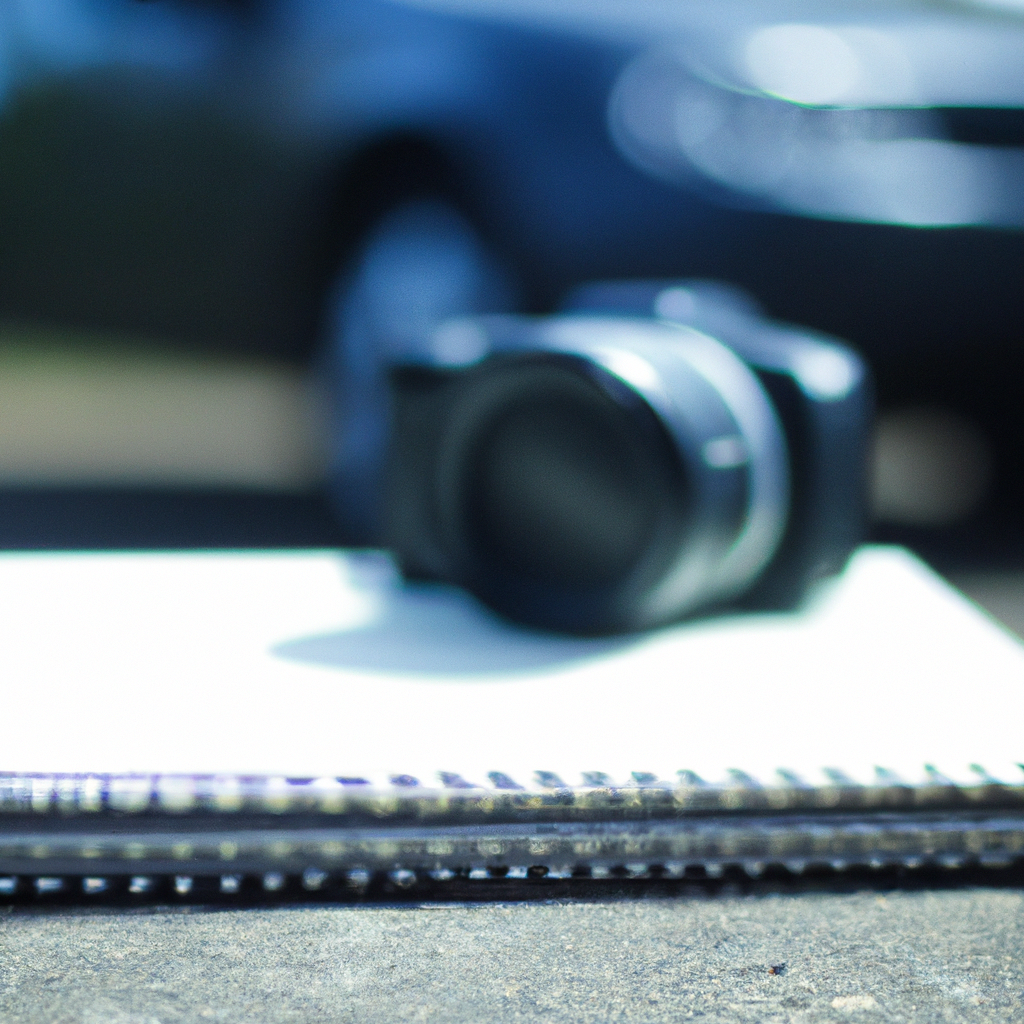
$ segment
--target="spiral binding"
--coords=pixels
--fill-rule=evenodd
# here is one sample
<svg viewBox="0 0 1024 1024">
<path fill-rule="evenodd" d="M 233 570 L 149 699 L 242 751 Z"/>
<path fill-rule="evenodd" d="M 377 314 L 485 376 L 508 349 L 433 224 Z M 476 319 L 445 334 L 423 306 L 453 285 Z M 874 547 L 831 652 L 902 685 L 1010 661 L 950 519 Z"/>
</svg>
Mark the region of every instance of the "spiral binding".
<svg viewBox="0 0 1024 1024">
<path fill-rule="evenodd" d="M 441 771 L 426 779 L 399 772 L 380 777 L 295 777 L 228 774 L 69 774 L 0 772 L 0 816 L 30 812 L 39 814 L 150 813 L 185 814 L 198 812 L 349 815 L 367 813 L 378 819 L 406 817 L 452 819 L 461 813 L 489 820 L 508 814 L 526 818 L 546 808 L 557 808 L 556 818 L 576 819 L 618 811 L 623 817 L 748 812 L 874 810 L 923 808 L 1024 807 L 1024 765 L 1017 779 L 994 778 L 981 764 L 970 764 L 971 783 L 955 782 L 932 764 L 924 764 L 919 782 L 907 782 L 889 768 L 875 767 L 873 783 L 864 785 L 835 768 L 823 768 L 820 781 L 807 781 L 791 771 L 778 768 L 773 779 L 761 780 L 739 769 L 730 769 L 725 780 L 708 781 L 687 768 L 666 779 L 640 770 L 621 780 L 599 771 L 581 772 L 579 780 L 566 782 L 555 772 L 539 770 L 520 777 L 500 771 L 489 771 L 483 780 L 470 779 L 457 772 Z"/>
<path fill-rule="evenodd" d="M 798 876 L 809 869 L 1003 867 L 1024 861 L 1024 782 L 1003 782 L 976 765 L 973 785 L 956 785 L 932 766 L 925 766 L 923 783 L 908 785 L 891 772 L 878 768 L 874 785 L 860 785 L 839 772 L 826 772 L 817 786 L 782 771 L 767 784 L 740 770 L 713 784 L 684 769 L 668 780 L 638 771 L 621 783 L 602 773 L 588 772 L 573 786 L 552 772 L 538 771 L 528 777 L 494 771 L 480 785 L 452 771 L 424 780 L 403 773 L 382 778 L 290 778 L 261 776 L 0 774 L 0 899 L 58 895 L 193 898 L 200 892 L 221 897 L 327 892 L 356 894 L 378 884 L 399 892 L 417 886 L 482 881 L 720 878 L 732 871 L 750 879 L 772 868 Z"/>
</svg>

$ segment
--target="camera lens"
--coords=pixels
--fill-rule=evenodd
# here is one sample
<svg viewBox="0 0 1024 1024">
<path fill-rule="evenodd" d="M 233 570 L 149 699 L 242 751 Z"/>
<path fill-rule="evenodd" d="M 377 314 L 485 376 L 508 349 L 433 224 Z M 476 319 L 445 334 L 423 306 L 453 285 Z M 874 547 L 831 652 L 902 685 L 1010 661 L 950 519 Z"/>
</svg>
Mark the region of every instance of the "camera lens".
<svg viewBox="0 0 1024 1024">
<path fill-rule="evenodd" d="M 578 587 L 597 587 L 611 585 L 630 573 L 652 540 L 657 525 L 658 505 L 664 489 L 657 467 L 651 465 L 642 431 L 626 412 L 598 390 L 566 389 L 513 404 L 496 417 L 479 441 L 468 477 L 467 499 L 470 523 L 480 552 L 504 568 L 542 583 Z"/>
<path fill-rule="evenodd" d="M 462 381 L 446 435 L 436 493 L 438 518 L 459 580 L 491 605 L 519 620 L 585 632 L 615 628 L 623 612 L 665 575 L 679 547 L 688 517 L 688 492 L 682 460 L 652 411 L 629 387 L 588 360 L 573 356 L 534 354 L 490 361 Z"/>
<path fill-rule="evenodd" d="M 536 324 L 503 317 L 485 320 L 495 354 L 448 380 L 436 407 L 446 412 L 427 448 L 438 453 L 409 469 L 430 479 L 427 511 L 444 574 L 511 618 L 551 628 L 592 633 L 645 627 L 733 596 L 752 581 L 774 553 L 785 517 L 787 473 L 784 441 L 767 397 L 750 370 L 715 340 L 689 330 L 626 320 L 569 317 Z"/>
</svg>

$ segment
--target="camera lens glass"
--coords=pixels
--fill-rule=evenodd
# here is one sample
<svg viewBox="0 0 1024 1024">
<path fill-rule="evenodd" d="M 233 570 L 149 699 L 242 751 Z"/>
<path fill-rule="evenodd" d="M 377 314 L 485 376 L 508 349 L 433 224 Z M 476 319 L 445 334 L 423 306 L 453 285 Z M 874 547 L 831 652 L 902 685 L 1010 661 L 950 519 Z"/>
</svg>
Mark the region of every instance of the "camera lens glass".
<svg viewBox="0 0 1024 1024">
<path fill-rule="evenodd" d="M 614 585 L 627 578 L 649 549 L 659 526 L 665 496 L 665 468 L 642 423 L 595 385 L 578 377 L 557 381 L 555 373 L 544 382 L 548 386 L 526 390 L 497 409 L 479 435 L 466 481 L 467 516 L 479 557 L 522 579 L 572 588 L 596 588 Z"/>
</svg>

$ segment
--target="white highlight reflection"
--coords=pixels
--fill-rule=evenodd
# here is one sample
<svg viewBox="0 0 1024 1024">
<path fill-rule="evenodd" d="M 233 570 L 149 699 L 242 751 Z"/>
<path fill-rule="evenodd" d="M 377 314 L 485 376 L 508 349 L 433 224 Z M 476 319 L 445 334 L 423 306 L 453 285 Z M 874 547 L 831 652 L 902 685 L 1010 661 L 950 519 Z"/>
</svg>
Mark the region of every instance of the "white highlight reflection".
<svg viewBox="0 0 1024 1024">
<path fill-rule="evenodd" d="M 624 73 L 613 97 L 610 115 L 612 132 L 624 153 L 646 170 L 672 180 L 703 177 L 769 205 L 812 216 L 923 226 L 988 224 L 1004 226 L 1024 226 L 1024 149 L 966 144 L 945 139 L 943 122 L 931 111 L 919 109 L 822 109 L 721 88 L 702 81 L 688 71 L 680 54 L 666 51 L 643 58 Z M 798 72 L 784 67 L 785 45 L 810 44 L 809 26 L 780 26 L 754 36 L 754 71 L 763 76 L 762 86 L 786 87 L 791 98 L 822 100 L 829 89 L 836 100 L 841 83 L 852 83 L 848 63 L 827 81 L 821 64 L 807 64 Z M 780 61 L 770 67 L 769 55 Z"/>
<path fill-rule="evenodd" d="M 896 97 L 902 105 L 911 102 L 919 94 L 903 44 L 898 36 L 879 29 L 860 27 L 826 27 L 818 25 L 784 24 L 759 28 L 748 37 L 743 47 L 739 70 L 754 87 L 766 94 L 805 105 L 890 105 Z"/>
<path fill-rule="evenodd" d="M 744 57 L 747 72 L 753 84 L 766 93 L 799 103 L 828 104 L 839 102 L 855 87 L 862 73 L 861 64 L 854 50 L 835 32 L 819 26 L 807 25 L 777 25 L 758 30 L 746 42 Z"/>
<path fill-rule="evenodd" d="M 794 370 L 805 390 L 818 399 L 824 401 L 836 401 L 845 397 L 860 378 L 860 371 L 858 366 L 848 355 L 837 349 L 817 347 L 796 353 Z"/>
</svg>

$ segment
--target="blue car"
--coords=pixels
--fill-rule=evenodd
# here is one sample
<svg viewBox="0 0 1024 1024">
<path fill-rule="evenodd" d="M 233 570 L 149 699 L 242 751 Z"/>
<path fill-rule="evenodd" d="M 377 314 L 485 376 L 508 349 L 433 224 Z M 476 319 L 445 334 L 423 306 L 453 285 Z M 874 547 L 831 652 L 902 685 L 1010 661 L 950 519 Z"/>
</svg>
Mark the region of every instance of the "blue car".
<svg viewBox="0 0 1024 1024">
<path fill-rule="evenodd" d="M 879 326 L 833 306 L 855 301 L 821 259 L 823 248 L 843 253 L 854 289 L 864 288 L 864 245 L 897 250 L 894 269 L 914 256 L 918 227 L 1024 224 L 1024 152 L 1014 109 L 1024 104 L 1024 21 L 994 2 L 929 9 L 804 3 L 776 6 L 585 2 L 527 3 L 487 0 L 8 0 L 0 11 L 0 312 L 4 317 L 112 327 L 268 351 L 309 351 L 330 282 L 375 220 L 408 197 L 439 196 L 457 202 L 512 268 L 526 308 L 547 310 L 571 286 L 594 277 L 711 275 L 739 278 L 785 315 L 809 318 L 875 348 Z M 795 217 L 757 218 L 734 210 L 762 210 L 856 223 L 910 225 L 899 230 L 811 228 Z M 941 266 L 957 256 L 940 242 L 933 261 Z M 817 276 L 817 300 L 800 283 L 811 272 Z M 892 304 L 885 282 L 874 282 L 882 305 Z"/>
<path fill-rule="evenodd" d="M 337 338 L 342 295 L 369 243 L 397 211 L 430 203 L 457 216 L 494 269 L 494 308 L 547 314 L 590 280 L 714 278 L 741 284 L 777 316 L 843 336 L 865 351 L 875 368 L 881 404 L 950 403 L 980 421 L 994 439 L 1004 505 L 1024 504 L 1014 382 L 1024 365 L 1016 340 L 1024 313 L 1024 291 L 1013 284 L 1024 266 L 1024 23 L 1012 0 L 967 0 L 942 6 L 796 3 L 779 5 L 501 0 L 7 0 L 0 19 L 0 318 L 146 335 L 202 346 L 307 359 Z"/>
</svg>

